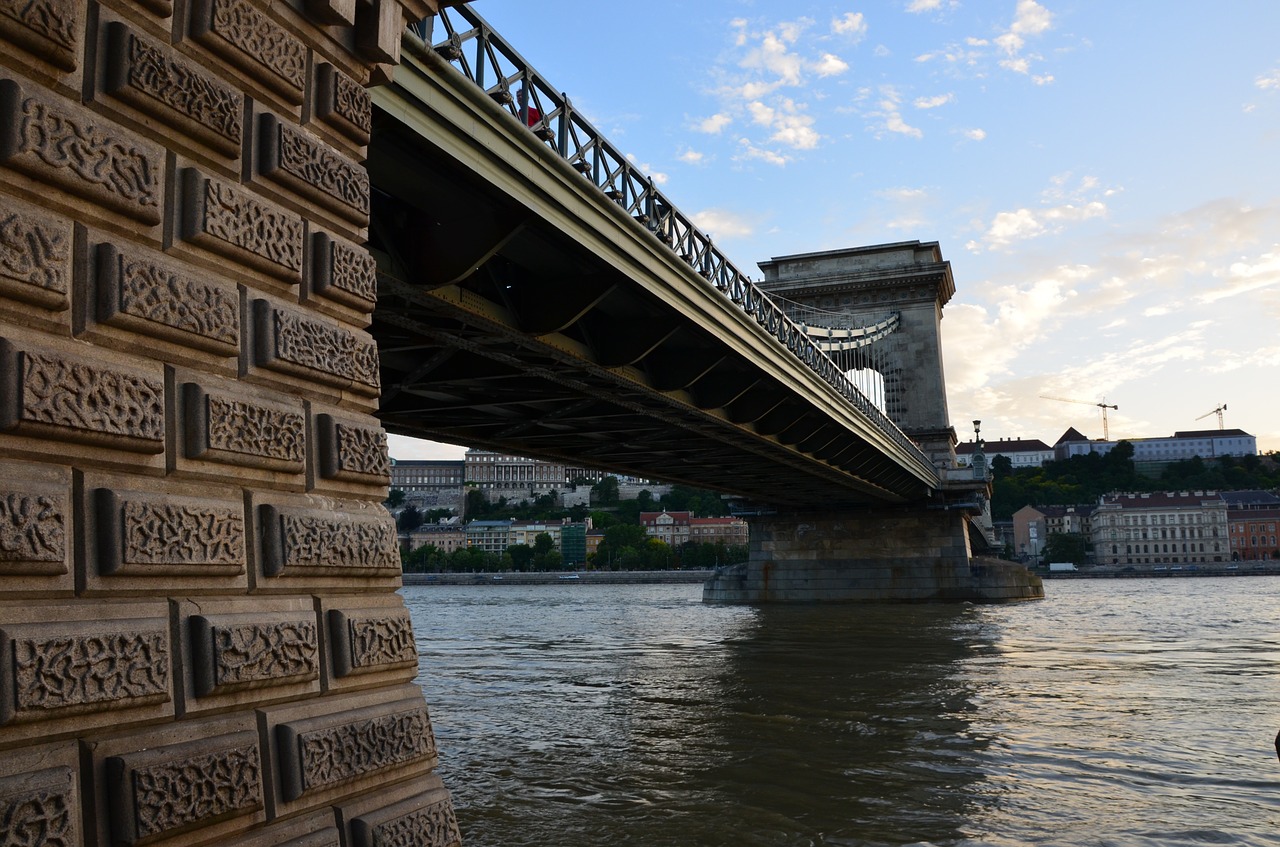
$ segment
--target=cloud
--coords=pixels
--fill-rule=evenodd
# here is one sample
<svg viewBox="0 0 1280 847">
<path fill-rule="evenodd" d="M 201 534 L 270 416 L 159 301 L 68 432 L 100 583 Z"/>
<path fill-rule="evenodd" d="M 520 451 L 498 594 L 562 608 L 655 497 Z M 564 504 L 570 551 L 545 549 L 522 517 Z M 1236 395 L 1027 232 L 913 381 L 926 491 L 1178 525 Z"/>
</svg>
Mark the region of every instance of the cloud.
<svg viewBox="0 0 1280 847">
<path fill-rule="evenodd" d="M 838 75 L 843 73 L 849 69 L 849 64 L 833 54 L 827 53 L 822 56 L 818 61 L 812 64 L 813 69 L 820 77 L 826 77 Z"/>
<path fill-rule="evenodd" d="M 954 100 L 954 95 L 950 93 L 940 95 L 936 95 L 932 97 L 920 97 L 915 100 L 913 105 L 918 109 L 929 109 L 936 108 L 951 102 Z"/>
<path fill-rule="evenodd" d="M 791 161 L 791 157 L 772 150 L 756 147 L 748 138 L 739 138 L 739 153 L 733 158 L 738 161 L 753 160 L 759 160 L 777 166 L 784 166 Z"/>
<path fill-rule="evenodd" d="M 1280 89 L 1280 68 L 1276 68 L 1256 78 L 1255 83 L 1256 87 L 1264 91 Z"/>
<path fill-rule="evenodd" d="M 980 128 L 975 128 L 964 131 L 965 138 L 975 141 L 981 141 L 986 139 L 987 135 L 986 131 Z"/>
<path fill-rule="evenodd" d="M 700 152 L 690 149 L 686 149 L 677 156 L 679 160 L 688 164 L 700 164 L 704 158 L 704 154 Z"/>
<path fill-rule="evenodd" d="M 741 215 L 727 210 L 713 208 L 700 211 L 691 215 L 692 222 L 701 230 L 709 234 L 714 238 L 725 240 L 736 238 L 744 238 L 754 233 L 754 228 L 750 221 Z"/>
<path fill-rule="evenodd" d="M 867 34 L 868 26 L 862 13 L 849 12 L 838 18 L 832 19 L 831 28 L 834 33 L 853 37 L 856 40 L 860 40 Z"/>
<path fill-rule="evenodd" d="M 661 172 L 654 171 L 653 166 L 647 163 L 642 163 L 638 161 L 634 154 L 626 154 L 626 159 L 641 171 L 648 174 L 655 184 L 662 185 L 667 183 L 669 179 L 668 174 Z"/>
<path fill-rule="evenodd" d="M 1070 183 L 1072 175 L 1068 173 L 1053 177 L 1041 196 L 1043 206 L 1035 209 L 1024 207 L 1015 210 L 998 212 L 992 219 L 981 239 L 968 242 L 965 247 L 973 252 L 1003 248 L 1015 243 L 1062 231 L 1067 225 L 1105 216 L 1108 210 L 1105 202 L 1097 197 L 1110 197 L 1115 191 L 1101 187 L 1096 177 L 1088 176 L 1082 178 L 1074 185 Z"/>
<path fill-rule="evenodd" d="M 697 126 L 698 131 L 709 134 L 718 134 L 733 121 L 729 115 L 722 113 L 718 113 L 701 121 Z"/>
<path fill-rule="evenodd" d="M 1275 245 L 1271 252 L 1265 253 L 1253 260 L 1241 259 L 1230 264 L 1226 270 L 1215 275 L 1226 280 L 1223 284 L 1213 289 L 1200 293 L 1196 298 L 1198 302 L 1205 304 L 1267 288 L 1280 284 L 1280 245 Z"/>
<path fill-rule="evenodd" d="M 877 137 L 883 137 L 884 132 L 904 135 L 915 138 L 923 138 L 923 132 L 919 129 L 908 124 L 903 118 L 900 110 L 901 96 L 893 86 L 882 86 L 880 90 L 881 98 L 878 103 L 878 109 L 868 112 L 868 116 L 878 121 L 873 127 Z"/>
</svg>

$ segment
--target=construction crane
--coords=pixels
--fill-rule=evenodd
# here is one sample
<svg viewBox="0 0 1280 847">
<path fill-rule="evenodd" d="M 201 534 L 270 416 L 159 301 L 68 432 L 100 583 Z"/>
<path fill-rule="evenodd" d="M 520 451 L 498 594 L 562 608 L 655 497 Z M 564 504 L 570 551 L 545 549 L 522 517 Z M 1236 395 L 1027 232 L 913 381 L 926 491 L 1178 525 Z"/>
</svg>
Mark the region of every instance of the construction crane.
<svg viewBox="0 0 1280 847">
<path fill-rule="evenodd" d="M 1197 421 L 1201 420 L 1213 414 L 1217 415 L 1220 430 L 1224 430 L 1224 420 L 1223 413 L 1227 408 L 1227 404 L 1223 403 L 1218 407 L 1196 418 Z"/>
<path fill-rule="evenodd" d="M 1109 441 L 1109 430 L 1107 409 L 1118 410 L 1118 405 L 1113 404 L 1109 405 L 1105 402 L 1106 398 L 1104 397 L 1101 402 L 1084 401 L 1045 395 L 1040 395 L 1041 399 L 1048 399 L 1063 402 L 1073 403 L 1096 406 L 1101 409 L 1104 440 Z"/>
</svg>

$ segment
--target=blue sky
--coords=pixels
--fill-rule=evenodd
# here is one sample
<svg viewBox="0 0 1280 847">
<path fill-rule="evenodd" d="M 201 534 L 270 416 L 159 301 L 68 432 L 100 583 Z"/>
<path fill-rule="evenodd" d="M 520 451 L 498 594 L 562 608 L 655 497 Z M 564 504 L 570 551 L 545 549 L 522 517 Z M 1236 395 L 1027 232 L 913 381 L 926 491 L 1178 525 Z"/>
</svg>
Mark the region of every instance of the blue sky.
<svg viewBox="0 0 1280 847">
<path fill-rule="evenodd" d="M 1260 450 L 1280 450 L 1280 4 L 1273 0 L 1131 0 L 880 0 L 869 2 L 711 0 L 607 5 L 586 0 L 480 0 L 473 6 L 620 148 L 629 153 L 744 271 L 773 256 L 905 240 L 938 241 L 954 272 L 958 292 L 943 312 L 944 350 L 951 420 L 963 440 L 981 418 L 984 438 L 1038 438 L 1052 444 L 1069 425 L 1101 438 L 1098 409 L 1039 398 L 1041 394 L 1120 406 L 1108 416 L 1112 438 L 1166 436 L 1176 430 L 1217 428 L 1216 415 L 1195 419 L 1226 402 L 1225 424 L 1257 435 Z M 461 456 L 461 451 L 392 438 L 396 458 Z"/>
</svg>

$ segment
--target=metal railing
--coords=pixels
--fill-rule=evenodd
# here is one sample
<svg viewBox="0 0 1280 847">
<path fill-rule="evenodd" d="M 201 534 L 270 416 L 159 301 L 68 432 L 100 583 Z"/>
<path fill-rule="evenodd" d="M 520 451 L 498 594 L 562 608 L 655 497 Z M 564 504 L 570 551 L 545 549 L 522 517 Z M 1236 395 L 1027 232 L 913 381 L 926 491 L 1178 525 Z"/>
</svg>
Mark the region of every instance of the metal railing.
<svg viewBox="0 0 1280 847">
<path fill-rule="evenodd" d="M 573 106 L 567 94 L 559 92 L 478 14 L 465 5 L 446 9 L 409 29 L 422 44 L 452 65 L 579 173 L 653 235 L 713 287 L 749 314 L 800 360 L 862 412 L 887 436 L 927 466 L 932 465 L 921 450 L 845 376 L 804 328 L 786 316 L 783 310 L 731 262 L 655 185 L 653 179 L 639 170 Z"/>
</svg>

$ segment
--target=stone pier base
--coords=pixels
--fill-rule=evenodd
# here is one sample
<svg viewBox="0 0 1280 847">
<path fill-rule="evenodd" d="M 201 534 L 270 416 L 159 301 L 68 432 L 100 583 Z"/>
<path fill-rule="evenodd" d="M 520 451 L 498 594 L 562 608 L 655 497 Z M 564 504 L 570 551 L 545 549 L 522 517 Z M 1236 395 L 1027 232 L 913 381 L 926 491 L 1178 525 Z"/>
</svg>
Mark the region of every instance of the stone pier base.
<svg viewBox="0 0 1280 847">
<path fill-rule="evenodd" d="M 1018 564 L 991 559 L 974 559 L 971 555 L 965 516 L 957 511 L 943 511 L 917 507 L 844 513 L 773 515 L 752 519 L 749 561 L 719 571 L 704 587 L 703 602 L 715 604 L 909 602 L 997 602 L 1043 598 L 1042 580 Z"/>
</svg>

